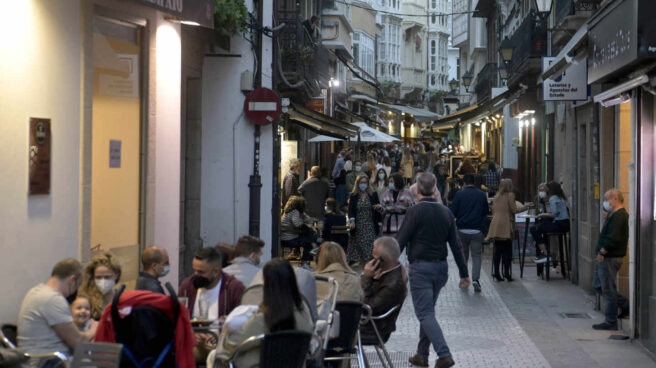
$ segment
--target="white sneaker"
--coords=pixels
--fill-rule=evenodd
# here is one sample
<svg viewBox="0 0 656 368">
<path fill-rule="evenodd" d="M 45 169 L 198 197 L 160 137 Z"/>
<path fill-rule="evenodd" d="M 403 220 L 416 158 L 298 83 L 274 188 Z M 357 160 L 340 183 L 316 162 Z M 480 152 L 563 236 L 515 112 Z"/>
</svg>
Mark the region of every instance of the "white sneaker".
<svg viewBox="0 0 656 368">
<path fill-rule="evenodd" d="M 534 260 L 534 263 L 539 264 L 547 263 L 549 261 L 549 257 L 543 256 L 539 257 Z"/>
</svg>

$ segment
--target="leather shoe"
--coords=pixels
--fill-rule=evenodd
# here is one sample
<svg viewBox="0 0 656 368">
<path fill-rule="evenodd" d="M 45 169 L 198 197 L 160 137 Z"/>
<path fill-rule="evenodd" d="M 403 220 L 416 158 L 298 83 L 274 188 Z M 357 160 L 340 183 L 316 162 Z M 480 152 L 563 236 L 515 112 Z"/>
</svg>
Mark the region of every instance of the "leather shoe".
<svg viewBox="0 0 656 368">
<path fill-rule="evenodd" d="M 428 368 L 429 367 L 428 358 L 415 354 L 409 358 L 409 363 L 416 367 Z"/>
<path fill-rule="evenodd" d="M 435 368 L 446 368 L 451 367 L 455 365 L 455 363 L 452 357 L 448 356 L 449 357 L 443 357 L 438 359 L 435 364 Z"/>
<path fill-rule="evenodd" d="M 613 324 L 606 322 L 602 322 L 604 323 L 596 324 L 592 326 L 594 330 L 618 330 L 617 323 Z"/>
</svg>

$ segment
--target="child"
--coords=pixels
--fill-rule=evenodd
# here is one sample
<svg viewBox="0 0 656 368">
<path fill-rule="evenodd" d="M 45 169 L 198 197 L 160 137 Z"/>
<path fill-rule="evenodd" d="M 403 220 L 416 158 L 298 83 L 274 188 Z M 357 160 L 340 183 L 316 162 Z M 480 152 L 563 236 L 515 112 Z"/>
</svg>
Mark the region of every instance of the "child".
<svg viewBox="0 0 656 368">
<path fill-rule="evenodd" d="M 86 296 L 78 295 L 76 299 L 72 302 L 70 306 L 74 324 L 78 327 L 80 331 L 84 332 L 89 330 L 91 323 L 90 302 Z"/>
</svg>

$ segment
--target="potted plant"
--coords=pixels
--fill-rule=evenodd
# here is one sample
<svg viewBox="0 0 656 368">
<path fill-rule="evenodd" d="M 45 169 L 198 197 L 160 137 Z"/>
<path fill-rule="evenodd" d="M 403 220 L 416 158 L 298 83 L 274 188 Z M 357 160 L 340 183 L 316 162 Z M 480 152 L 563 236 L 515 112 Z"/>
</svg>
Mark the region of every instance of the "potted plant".
<svg viewBox="0 0 656 368">
<path fill-rule="evenodd" d="M 215 29 L 223 31 L 231 35 L 247 31 L 248 20 L 249 14 L 244 2 L 244 0 L 214 0 L 214 7 Z"/>
</svg>

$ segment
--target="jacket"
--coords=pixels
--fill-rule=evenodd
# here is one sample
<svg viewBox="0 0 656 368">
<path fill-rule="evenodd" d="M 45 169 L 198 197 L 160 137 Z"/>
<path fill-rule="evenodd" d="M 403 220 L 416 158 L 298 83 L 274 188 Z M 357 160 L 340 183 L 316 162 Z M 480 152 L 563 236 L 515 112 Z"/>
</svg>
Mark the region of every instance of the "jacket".
<svg viewBox="0 0 656 368">
<path fill-rule="evenodd" d="M 176 362 L 178 367 L 196 367 L 193 352 L 193 346 L 197 344 L 192 330 L 189 315 L 186 311 L 186 308 L 180 302 L 180 313 L 176 322 L 175 337 L 175 352 Z M 126 307 L 148 305 L 164 311 L 171 318 L 173 318 L 173 310 L 170 296 L 145 291 L 127 290 L 122 293 L 119 302 L 119 311 Z M 111 308 L 105 308 L 101 316 L 94 339 L 95 342 L 116 343 L 112 317 Z"/>
<path fill-rule="evenodd" d="M 623 207 L 609 214 L 606 220 L 599 236 L 595 252 L 597 255 L 602 248 L 606 250 L 606 257 L 624 257 L 626 253 L 629 236 L 629 227 L 628 222 L 629 216 L 627 212 Z"/>
<path fill-rule="evenodd" d="M 324 219 L 323 235 L 324 241 L 332 241 L 340 244 L 345 250 L 348 245 L 348 234 L 333 234 L 331 233 L 334 226 L 344 226 L 347 224 L 345 215 L 341 214 L 331 213 L 327 213 Z"/>
<path fill-rule="evenodd" d="M 462 190 L 458 191 L 455 196 L 453 201 L 449 207 L 456 218 L 457 227 L 461 230 L 465 229 L 476 230 L 483 232 L 489 211 L 487 196 L 483 191 L 473 186 L 465 186 Z"/>
<path fill-rule="evenodd" d="M 364 294 L 364 298 L 363 302 L 371 307 L 373 316 L 382 315 L 395 306 L 402 305 L 407 295 L 407 275 L 405 269 L 400 264 L 394 268 L 383 274 L 377 279 L 363 275 L 361 277 L 361 284 Z M 384 340 L 396 329 L 396 321 L 400 308 L 386 318 L 376 321 L 376 326 Z M 364 336 L 376 336 L 371 324 L 361 325 L 361 333 L 363 336 L 363 340 L 369 340 Z"/>
<path fill-rule="evenodd" d="M 351 171 L 346 174 L 346 178 L 345 180 L 346 182 L 346 186 L 348 193 L 351 193 L 355 184 L 357 178 L 357 174 L 355 171 Z"/>
<path fill-rule="evenodd" d="M 372 208 L 372 217 L 374 224 L 374 230 L 375 234 L 378 234 L 380 230 L 379 225 L 380 220 L 381 222 L 381 217 L 380 213 L 374 210 L 373 205 L 380 204 L 376 191 L 368 194 L 369 198 Z M 354 194 L 351 194 L 349 198 L 348 209 L 349 220 L 352 219 L 355 221 L 355 225 L 357 228 L 357 207 L 358 197 L 360 196 L 359 192 Z"/>
<path fill-rule="evenodd" d="M 493 215 L 488 232 L 487 239 L 512 239 L 514 230 L 514 218 L 515 214 L 526 210 L 527 206 L 517 206 L 515 200 L 515 195 L 512 193 L 505 193 L 505 194 L 495 197 L 493 204 Z"/>
<path fill-rule="evenodd" d="M 219 294 L 219 317 L 227 315 L 235 308 L 240 305 L 242 295 L 245 289 L 244 285 L 235 277 L 222 271 L 221 276 L 222 279 Z M 190 316 L 193 316 L 193 310 L 197 294 L 197 290 L 192 281 L 193 275 L 184 279 L 181 284 L 179 289 L 178 296 L 184 297 L 188 297 L 188 303 Z"/>
<path fill-rule="evenodd" d="M 393 191 L 389 190 L 384 193 L 382 197 L 382 206 L 386 209 L 386 214 L 384 218 L 382 232 L 385 234 L 392 234 L 398 232 L 401 226 L 408 208 L 409 208 L 413 201 L 412 197 L 409 191 L 404 189 L 399 191 L 395 201 Z"/>
<path fill-rule="evenodd" d="M 265 334 L 269 332 L 263 313 L 258 310 L 242 324 L 231 322 L 238 319 L 236 315 L 243 310 L 247 310 L 243 306 L 228 317 L 221 332 L 217 346 L 216 357 L 219 361 L 221 367 L 227 367 L 227 361 L 233 353 L 236 347 L 245 340 L 253 336 L 257 336 L 261 334 Z M 255 345 L 252 349 L 242 352 L 235 361 L 235 367 L 244 368 L 255 368 L 260 367 L 260 352 L 259 345 Z M 294 316 L 296 326 L 295 330 L 298 330 L 312 333 L 314 329 L 313 323 L 307 308 L 303 308 L 303 310 L 295 309 Z"/>
<path fill-rule="evenodd" d="M 299 193 L 303 195 L 306 201 L 306 207 L 305 214 L 316 219 L 323 219 L 324 215 L 325 200 L 328 198 L 330 191 L 330 185 L 328 181 L 322 178 L 317 177 L 313 177 L 308 179 L 301 184 L 298 189 Z"/>
<path fill-rule="evenodd" d="M 283 183 L 282 198 L 282 206 L 284 207 L 290 197 L 294 195 L 298 195 L 299 179 L 299 175 L 291 171 L 284 177 Z"/>
<path fill-rule="evenodd" d="M 315 274 L 321 276 L 332 277 L 338 282 L 338 292 L 337 301 L 363 301 L 363 292 L 360 283 L 360 278 L 357 273 L 351 270 L 346 270 L 340 263 L 333 263 L 321 271 L 316 271 Z M 329 298 L 329 290 L 325 282 L 319 282 L 317 285 L 317 296 L 318 300 L 325 300 Z"/>
<path fill-rule="evenodd" d="M 223 272 L 233 276 L 239 280 L 244 286 L 249 284 L 260 269 L 260 268 L 252 262 L 249 258 L 245 257 L 237 257 L 233 259 L 230 266 L 223 268 Z"/>
<path fill-rule="evenodd" d="M 137 280 L 135 290 L 142 290 L 149 291 L 162 294 L 165 294 L 164 290 L 161 285 L 158 279 L 153 276 L 149 274 L 141 271 Z"/>
</svg>

